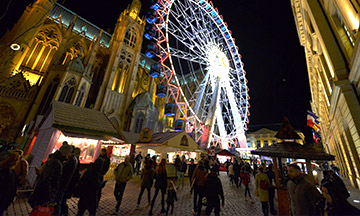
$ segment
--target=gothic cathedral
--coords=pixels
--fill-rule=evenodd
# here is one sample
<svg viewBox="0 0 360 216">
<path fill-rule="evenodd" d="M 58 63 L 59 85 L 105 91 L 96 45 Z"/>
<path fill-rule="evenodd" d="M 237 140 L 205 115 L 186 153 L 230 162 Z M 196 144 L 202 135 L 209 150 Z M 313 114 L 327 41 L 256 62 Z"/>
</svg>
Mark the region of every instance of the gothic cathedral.
<svg viewBox="0 0 360 216">
<path fill-rule="evenodd" d="M 81 107 L 99 110 L 107 116 L 117 130 L 139 133 L 144 127 L 161 132 L 164 128 L 164 114 L 165 99 L 155 97 L 158 80 L 149 76 L 150 65 L 155 63 L 153 61 L 141 53 L 145 23 L 145 17 L 138 17 L 141 6 L 140 0 L 133 0 L 130 6 L 121 13 L 117 21 L 113 34 L 106 32 L 59 4 L 54 0 L 37 0 L 28 6 L 16 24 L 0 39 L 0 138 L 15 141 L 23 133 L 35 127 L 38 120 L 48 112 L 53 101 L 59 101 Z"/>
</svg>

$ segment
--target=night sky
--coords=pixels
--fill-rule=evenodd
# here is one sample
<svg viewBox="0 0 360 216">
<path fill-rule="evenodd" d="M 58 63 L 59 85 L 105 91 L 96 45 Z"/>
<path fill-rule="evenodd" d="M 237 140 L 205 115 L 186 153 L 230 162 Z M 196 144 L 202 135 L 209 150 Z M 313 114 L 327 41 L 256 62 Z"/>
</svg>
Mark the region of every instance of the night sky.
<svg viewBox="0 0 360 216">
<path fill-rule="evenodd" d="M 249 129 L 276 123 L 281 123 L 284 116 L 287 116 L 295 129 L 300 130 L 304 133 L 308 142 L 313 142 L 310 128 L 306 126 L 306 111 L 310 109 L 310 92 L 304 50 L 300 45 L 290 4 L 290 0 L 280 1 L 258 0 L 213 0 L 214 7 L 218 8 L 220 13 L 224 18 L 235 39 L 244 63 L 247 77 L 250 97 L 250 122 Z M 101 28 L 113 30 L 120 14 L 132 0 L 103 1 L 92 0 L 66 0 L 64 6 Z M 150 0 L 142 0 L 143 6 L 140 14 L 146 15 L 150 5 Z"/>
</svg>

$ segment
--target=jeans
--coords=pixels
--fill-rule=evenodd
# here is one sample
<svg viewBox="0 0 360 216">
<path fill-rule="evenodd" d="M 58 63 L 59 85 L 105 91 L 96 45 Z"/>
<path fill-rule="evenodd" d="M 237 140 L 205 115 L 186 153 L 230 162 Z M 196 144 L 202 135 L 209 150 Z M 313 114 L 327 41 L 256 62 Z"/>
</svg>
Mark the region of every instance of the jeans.
<svg viewBox="0 0 360 216">
<path fill-rule="evenodd" d="M 248 193 L 250 198 L 251 198 L 251 196 L 249 186 L 247 183 L 245 186 L 245 199 L 246 197 L 247 192 Z"/>
<path fill-rule="evenodd" d="M 207 197 L 207 201 L 206 214 L 207 216 L 211 214 L 212 210 L 214 209 L 215 213 L 214 211 L 215 216 L 219 216 L 220 214 L 220 202 L 219 198 L 215 199 L 208 199 Z"/>
<path fill-rule="evenodd" d="M 268 208 L 268 202 L 262 202 L 261 201 L 262 209 L 264 216 L 268 216 L 269 209 Z"/>
<path fill-rule="evenodd" d="M 164 201 L 164 197 L 166 192 L 166 189 L 164 189 L 156 188 L 155 191 L 155 193 L 151 203 L 151 207 L 150 212 L 152 212 L 157 196 L 159 192 L 160 189 L 161 191 L 161 199 L 162 211 L 165 211 L 164 205 L 165 205 Z"/>
<path fill-rule="evenodd" d="M 115 184 L 114 195 L 117 201 L 117 205 L 120 206 L 122 201 L 122 199 L 126 185 L 126 181 L 125 183 L 117 183 Z"/>
<path fill-rule="evenodd" d="M 194 201 L 193 199 L 194 205 L 194 211 L 196 211 L 200 216 L 202 205 L 202 200 L 205 195 L 205 188 L 202 186 L 194 185 Z"/>
<path fill-rule="evenodd" d="M 177 186 L 179 189 L 180 183 L 182 188 L 184 187 L 184 172 L 177 171 L 179 172 L 177 174 L 178 178 L 178 182 Z"/>
<path fill-rule="evenodd" d="M 171 214 L 173 214 L 174 207 L 174 203 L 167 202 L 167 206 L 166 215 L 168 215 L 170 208 L 171 206 Z"/>
<path fill-rule="evenodd" d="M 148 192 L 148 202 L 150 205 L 150 198 L 151 200 L 150 195 L 151 191 L 151 187 L 143 187 L 142 185 L 140 193 L 138 197 L 137 205 L 140 205 L 141 199 L 143 194 L 145 190 L 146 188 Z"/>
</svg>

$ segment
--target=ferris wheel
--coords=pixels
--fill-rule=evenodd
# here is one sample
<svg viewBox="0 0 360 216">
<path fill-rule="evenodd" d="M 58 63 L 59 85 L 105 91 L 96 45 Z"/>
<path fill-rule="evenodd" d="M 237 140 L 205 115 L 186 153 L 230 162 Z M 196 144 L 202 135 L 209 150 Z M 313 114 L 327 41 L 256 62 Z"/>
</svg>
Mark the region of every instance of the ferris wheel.
<svg viewBox="0 0 360 216">
<path fill-rule="evenodd" d="M 249 110 L 249 98 L 246 78 L 240 55 L 226 23 L 211 2 L 204 0 L 156 0 L 151 7 L 152 11 L 147 20 L 151 25 L 147 27 L 147 32 L 144 36 L 156 42 L 150 44 L 148 55 L 157 57 L 159 62 L 151 67 L 150 75 L 154 77 L 159 76 L 166 85 L 166 95 L 163 91 L 163 96 L 167 97 L 168 107 L 177 108 L 173 112 L 165 110 L 165 114 L 174 115 L 176 119 L 185 120 L 185 131 L 196 133 L 196 140 L 200 142 L 203 147 L 207 147 L 210 142 L 219 142 L 222 148 L 227 149 L 229 145 L 238 143 L 245 138 L 244 131 L 248 122 Z"/>
</svg>

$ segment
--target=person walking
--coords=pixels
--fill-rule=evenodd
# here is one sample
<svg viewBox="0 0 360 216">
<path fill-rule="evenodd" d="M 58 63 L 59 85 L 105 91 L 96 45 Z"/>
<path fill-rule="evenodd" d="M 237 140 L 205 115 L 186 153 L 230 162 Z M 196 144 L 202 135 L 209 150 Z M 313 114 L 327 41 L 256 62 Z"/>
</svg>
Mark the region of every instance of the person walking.
<svg viewBox="0 0 360 216">
<path fill-rule="evenodd" d="M 8 208 L 16 195 L 17 183 L 17 177 L 14 170 L 13 169 L 14 166 L 19 162 L 20 158 L 19 154 L 11 150 L 10 151 L 2 153 L 1 154 L 2 157 L 0 163 L 0 215 L 2 215 L 4 211 Z"/>
<path fill-rule="evenodd" d="M 249 187 L 250 181 L 250 177 L 251 169 L 249 164 L 247 162 L 247 165 L 243 166 L 242 169 L 241 174 L 242 182 L 245 188 L 245 201 L 247 201 L 247 193 L 249 196 L 251 204 L 252 203 L 254 203 L 253 199 L 252 199 Z"/>
<path fill-rule="evenodd" d="M 196 164 L 194 163 L 194 159 L 191 159 L 190 161 L 188 174 L 189 176 L 190 185 L 191 187 L 193 182 L 192 180 L 193 174 L 196 168 Z"/>
<path fill-rule="evenodd" d="M 135 165 L 135 156 L 136 152 L 134 150 L 130 155 L 130 160 L 129 158 L 130 162 L 130 163 L 133 169 L 133 176 L 135 173 L 135 168 L 136 170 Z"/>
<path fill-rule="evenodd" d="M 194 196 L 193 203 L 194 207 L 193 211 L 194 215 L 196 212 L 198 216 L 199 215 L 201 214 L 202 203 L 202 200 L 205 195 L 205 186 L 204 188 L 205 177 L 207 174 L 207 170 L 205 169 L 203 161 L 199 161 L 198 166 L 195 170 L 193 176 L 193 180 L 191 180 L 195 183 L 193 184 L 194 188 Z"/>
<path fill-rule="evenodd" d="M 136 164 L 136 168 L 135 169 L 136 175 L 139 175 L 140 167 L 141 163 L 143 158 L 141 154 L 141 150 L 137 156 L 136 154 L 135 160 Z"/>
<path fill-rule="evenodd" d="M 149 160 L 145 166 L 145 167 L 141 175 L 141 189 L 140 193 L 138 197 L 137 205 L 136 209 L 139 209 L 142 196 L 145 190 L 146 189 L 147 189 L 148 195 L 148 205 L 150 206 L 151 199 L 150 196 L 151 192 L 151 188 L 153 184 L 154 172 L 153 165 L 152 167 L 153 161 L 151 160 Z"/>
<path fill-rule="evenodd" d="M 56 196 L 58 191 L 61 186 L 62 172 L 63 165 L 62 164 L 67 158 L 71 156 L 72 148 L 71 146 L 64 142 L 64 144 L 54 154 L 50 155 L 48 160 L 45 164 L 40 175 L 36 185 L 33 193 L 28 200 L 28 202 L 32 208 L 38 205 L 42 205 L 49 202 L 56 205 L 62 200 L 57 200 L 58 196 Z"/>
<path fill-rule="evenodd" d="M 68 210 L 67 199 L 71 199 L 72 196 L 75 190 L 75 188 L 78 183 L 80 179 L 79 164 L 79 158 L 81 151 L 81 149 L 76 147 L 74 150 L 72 158 L 68 159 L 70 160 L 74 160 L 75 161 L 70 163 L 76 163 L 76 164 L 73 175 L 72 176 L 70 180 L 67 188 L 65 192 L 64 197 L 62 201 L 61 210 L 61 214 L 62 214 L 66 216 L 68 215 Z"/>
<path fill-rule="evenodd" d="M 102 188 L 105 186 L 106 182 L 105 180 L 104 182 L 104 177 L 108 171 L 110 166 L 110 159 L 107 155 L 107 149 L 102 149 L 100 154 L 99 157 L 100 158 L 102 158 L 104 162 L 102 167 L 100 171 L 101 176 L 100 177 L 101 182 L 101 186 L 99 190 L 98 191 L 98 197 L 97 202 L 98 200 L 97 207 L 101 198 L 102 192 Z"/>
<path fill-rule="evenodd" d="M 233 163 L 230 163 L 227 170 L 228 170 L 228 174 L 230 179 L 230 184 L 233 186 L 235 182 L 235 177 L 233 167 L 234 167 Z"/>
<path fill-rule="evenodd" d="M 317 189 L 316 189 L 314 185 L 305 179 L 301 172 L 300 167 L 295 164 L 288 164 L 288 175 L 291 181 L 295 183 L 289 188 L 291 184 L 287 183 L 289 196 L 291 198 L 290 202 L 292 207 L 291 211 L 293 216 L 304 215 L 314 215 L 318 209 L 316 203 L 320 200 L 321 196 Z"/>
<path fill-rule="evenodd" d="M 70 145 L 71 149 L 71 154 L 69 158 L 66 161 L 62 168 L 62 174 L 60 182 L 60 186 L 57 192 L 56 196 L 56 200 L 58 200 L 58 202 L 55 208 L 54 214 L 57 215 L 62 215 L 64 210 L 65 214 L 67 214 L 68 210 L 68 209 L 66 201 L 65 194 L 68 188 L 71 179 L 78 165 L 78 161 L 76 157 L 74 155 L 75 147 Z"/>
<path fill-rule="evenodd" d="M 210 173 L 206 176 L 204 184 L 205 186 L 205 193 L 207 202 L 206 209 L 206 215 L 209 216 L 213 210 L 214 209 L 215 216 L 219 216 L 220 214 L 220 198 L 221 200 L 222 206 L 223 208 L 225 203 L 223 190 L 222 186 L 221 181 L 217 176 L 217 169 L 213 167 L 213 168 L 210 169 Z"/>
<path fill-rule="evenodd" d="M 173 214 L 174 208 L 174 204 L 175 200 L 178 201 L 178 199 L 176 193 L 176 189 L 173 181 L 170 181 L 170 182 L 167 193 L 167 200 L 166 198 L 167 206 L 166 215 L 168 215 L 170 208 L 171 206 L 171 215 Z"/>
<path fill-rule="evenodd" d="M 256 188 L 255 192 L 256 196 L 258 196 L 261 202 L 262 208 L 262 209 L 264 216 L 268 216 L 269 212 L 268 201 L 269 203 L 269 187 L 270 181 L 268 177 L 264 172 L 263 167 L 259 167 L 258 170 L 259 171 L 257 175 L 255 177 L 255 182 Z"/>
<path fill-rule="evenodd" d="M 90 168 L 86 171 L 80 181 L 81 181 L 81 190 L 79 199 L 78 204 L 78 211 L 77 216 L 81 216 L 84 215 L 85 211 L 88 210 L 90 216 L 95 216 L 96 214 L 98 192 L 100 188 L 101 182 L 101 170 L 104 162 L 102 158 L 98 157 L 95 161 L 95 162 L 90 164 Z"/>
<path fill-rule="evenodd" d="M 185 161 L 185 157 L 184 155 L 181 157 L 181 161 L 179 162 L 177 175 L 178 179 L 177 184 L 177 188 L 180 189 L 180 185 L 182 190 L 184 186 L 184 176 L 187 170 L 187 165 Z"/>
<path fill-rule="evenodd" d="M 166 212 L 164 206 L 164 197 L 166 192 L 167 186 L 167 179 L 166 164 L 166 160 L 163 158 L 160 163 L 156 168 L 155 173 L 155 180 L 156 178 L 155 185 L 155 193 L 151 203 L 151 207 L 149 212 L 149 216 L 153 214 L 153 208 L 157 197 L 160 190 L 161 190 L 161 204 L 162 210 L 161 208 L 161 213 L 165 213 Z"/>
<path fill-rule="evenodd" d="M 276 215 L 277 212 L 274 207 L 275 188 L 274 184 L 275 178 L 275 174 L 273 170 L 273 164 L 269 164 L 267 168 L 266 172 L 265 172 L 268 177 L 270 182 L 269 187 L 269 198 L 270 212 L 272 215 Z"/>
<path fill-rule="evenodd" d="M 321 183 L 321 188 L 323 196 L 325 199 L 326 204 L 324 205 L 324 209 L 322 209 L 323 213 L 324 216 L 340 216 L 344 215 L 349 216 L 356 216 L 360 215 L 360 210 L 351 205 L 347 200 L 348 197 L 343 193 L 342 186 L 340 183 L 335 180 L 330 178 L 326 178 L 328 179 L 323 179 Z"/>
<path fill-rule="evenodd" d="M 239 180 L 240 176 L 241 168 L 237 160 L 235 160 L 233 167 L 234 173 L 234 177 L 235 183 L 237 188 L 241 187 L 241 185 L 239 185 Z"/>
<path fill-rule="evenodd" d="M 126 156 L 124 162 L 120 163 L 114 171 L 116 183 L 115 185 L 114 194 L 115 197 L 117 202 L 116 207 L 116 212 L 118 212 L 120 207 L 127 182 L 132 178 L 132 168 L 130 164 L 130 160 L 129 156 Z"/>
</svg>

